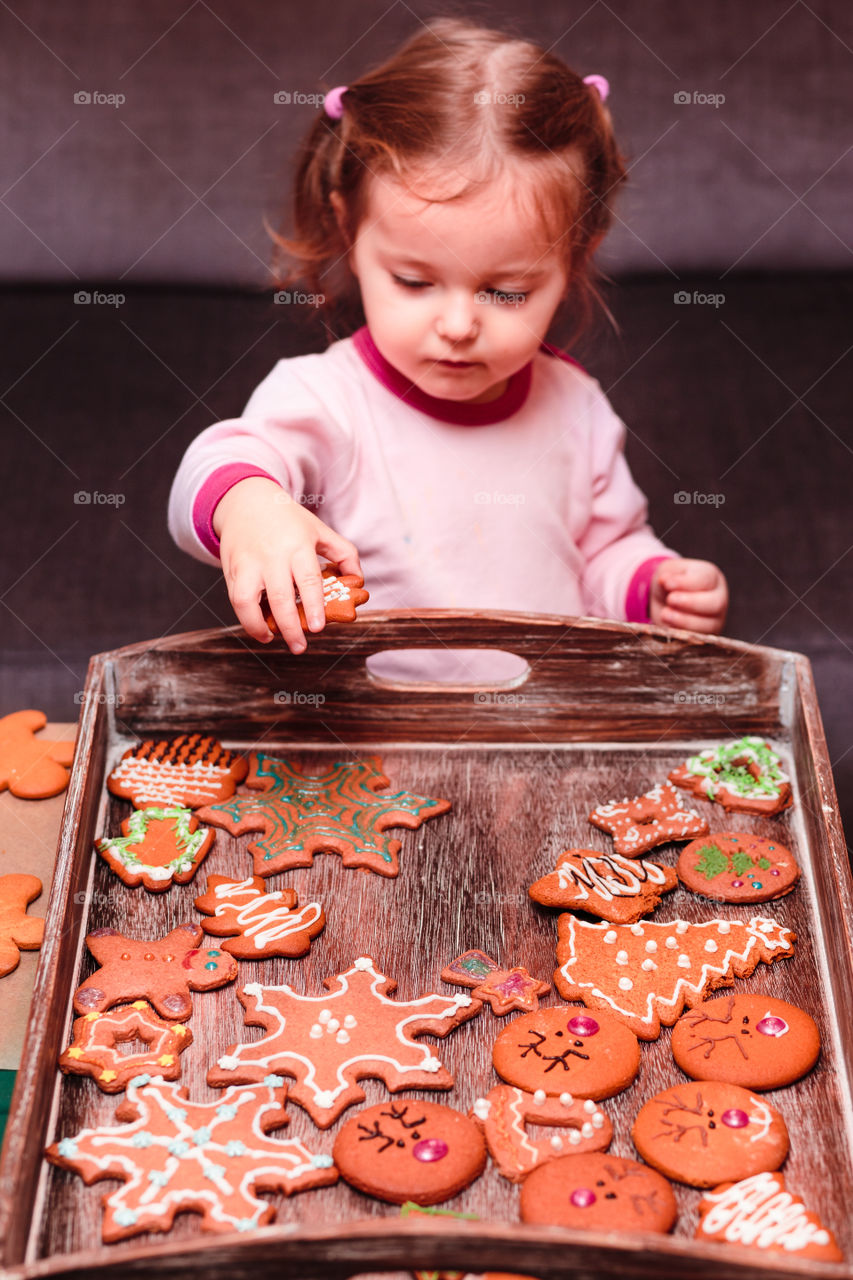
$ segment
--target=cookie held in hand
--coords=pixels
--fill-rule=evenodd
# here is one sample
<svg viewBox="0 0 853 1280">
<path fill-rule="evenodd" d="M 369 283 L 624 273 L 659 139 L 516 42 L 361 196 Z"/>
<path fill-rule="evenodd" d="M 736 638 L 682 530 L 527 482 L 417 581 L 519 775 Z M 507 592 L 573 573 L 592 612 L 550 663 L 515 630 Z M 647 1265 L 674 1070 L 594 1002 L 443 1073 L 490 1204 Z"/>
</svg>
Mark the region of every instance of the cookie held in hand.
<svg viewBox="0 0 853 1280">
<path fill-rule="evenodd" d="M 365 590 L 363 577 L 356 575 L 337 575 L 333 568 L 327 567 L 322 572 L 325 618 L 326 622 L 352 623 L 356 621 L 356 609 L 369 599 L 369 592 Z M 267 596 L 263 593 L 260 603 L 264 619 L 273 635 L 280 636 L 280 631 L 270 608 Z M 308 626 L 301 594 L 296 589 L 294 595 L 300 627 L 307 631 Z"/>
</svg>

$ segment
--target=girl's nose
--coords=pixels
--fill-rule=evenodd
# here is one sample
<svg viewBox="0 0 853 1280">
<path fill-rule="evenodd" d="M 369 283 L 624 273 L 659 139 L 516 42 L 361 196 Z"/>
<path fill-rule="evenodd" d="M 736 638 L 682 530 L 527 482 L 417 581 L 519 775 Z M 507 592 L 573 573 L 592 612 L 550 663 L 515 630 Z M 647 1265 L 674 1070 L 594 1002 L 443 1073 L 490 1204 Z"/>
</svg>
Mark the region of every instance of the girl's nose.
<svg viewBox="0 0 853 1280">
<path fill-rule="evenodd" d="M 474 336 L 478 328 L 477 303 L 473 295 L 466 291 L 455 291 L 446 295 L 436 321 L 436 327 L 439 334 L 445 341 L 458 342 Z"/>
</svg>

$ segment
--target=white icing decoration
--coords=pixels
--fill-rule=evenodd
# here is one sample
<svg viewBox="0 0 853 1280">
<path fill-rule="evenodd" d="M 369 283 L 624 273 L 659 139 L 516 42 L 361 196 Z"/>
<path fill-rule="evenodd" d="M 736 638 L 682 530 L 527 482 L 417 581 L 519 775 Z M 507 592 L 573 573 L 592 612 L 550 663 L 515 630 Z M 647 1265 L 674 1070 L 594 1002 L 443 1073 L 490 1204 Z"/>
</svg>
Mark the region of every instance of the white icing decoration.
<svg viewBox="0 0 853 1280">
<path fill-rule="evenodd" d="M 563 1142 L 560 1135 L 553 1135 L 550 1139 L 550 1144 L 553 1149 L 558 1152 L 563 1149 Z"/>
<path fill-rule="evenodd" d="M 318 1021 L 322 1024 L 327 1024 L 332 1017 L 331 1009 L 323 1008 L 318 1015 Z"/>
<path fill-rule="evenodd" d="M 675 926 L 677 934 L 683 934 L 687 932 L 689 926 L 687 921 L 682 920 L 678 920 Z"/>
<path fill-rule="evenodd" d="M 726 1241 L 735 1244 L 754 1245 L 762 1249 L 779 1248 L 791 1253 L 806 1249 L 810 1244 L 825 1245 L 830 1243 L 829 1233 L 817 1222 L 809 1220 L 808 1212 L 801 1200 L 782 1188 L 781 1177 L 768 1173 L 760 1173 L 739 1182 L 720 1192 L 706 1191 L 703 1198 L 713 1206 L 702 1219 L 700 1230 L 703 1235 L 716 1235 L 722 1232 Z"/>
<path fill-rule="evenodd" d="M 678 956 L 677 963 L 680 968 L 689 968 L 691 964 L 690 957 L 683 953 Z"/>
<path fill-rule="evenodd" d="M 628 965 L 628 953 L 624 950 L 620 950 L 616 955 L 615 959 L 617 964 L 624 965 Z"/>
<path fill-rule="evenodd" d="M 657 966 L 654 961 L 649 958 L 643 960 L 641 965 L 641 969 L 647 972 L 654 970 L 658 967 Z"/>
<path fill-rule="evenodd" d="M 356 959 L 353 966 L 356 969 L 365 971 L 374 969 L 373 962 L 370 957 L 361 957 Z"/>
<path fill-rule="evenodd" d="M 586 1099 L 583 1103 L 583 1109 L 586 1114 L 591 1115 L 597 1110 L 597 1105 L 592 1099 Z"/>
<path fill-rule="evenodd" d="M 214 913 L 216 918 L 228 916 L 246 938 L 252 939 L 258 952 L 270 943 L 307 929 L 322 917 L 322 909 L 318 903 L 310 903 L 298 910 L 279 904 L 284 896 L 282 891 L 265 893 L 254 886 L 251 879 L 238 883 L 218 885 L 214 892 L 216 898 L 221 900 Z"/>
<path fill-rule="evenodd" d="M 718 950 L 717 943 L 713 939 L 709 939 L 705 944 L 704 948 L 706 952 L 713 954 Z"/>
<path fill-rule="evenodd" d="M 599 1129 L 603 1127 L 605 1123 L 605 1117 L 603 1113 L 597 1110 L 591 1117 L 591 1122 L 594 1128 Z"/>
<path fill-rule="evenodd" d="M 644 936 L 644 931 L 643 926 L 638 922 L 630 926 L 632 934 L 635 936 Z"/>
<path fill-rule="evenodd" d="M 342 1045 L 350 1042 L 350 1037 L 348 1032 L 341 1028 L 337 1033 L 335 1039 L 338 1044 Z"/>
<path fill-rule="evenodd" d="M 344 1027 L 350 1030 L 357 1026 L 357 1019 L 351 1014 L 347 1014 L 343 1020 Z"/>
<path fill-rule="evenodd" d="M 620 989 L 625 991 L 633 989 L 633 984 L 632 980 L 626 977 L 621 977 L 618 984 Z"/>
<path fill-rule="evenodd" d="M 541 1089 L 537 1089 L 534 1094 L 534 1102 L 537 1107 L 543 1106 L 546 1100 L 546 1095 L 545 1091 Z"/>
<path fill-rule="evenodd" d="M 559 1100 L 563 1106 L 570 1107 L 573 1103 L 573 1095 L 567 1091 L 560 1094 Z"/>
<path fill-rule="evenodd" d="M 491 1103 L 485 1098 L 480 1097 L 475 1100 L 472 1109 L 474 1113 L 480 1120 L 484 1121 L 488 1119 L 491 1109 Z"/>
<path fill-rule="evenodd" d="M 323 1028 L 319 1023 L 315 1023 L 310 1027 L 309 1035 L 314 1039 L 322 1037 L 323 1033 Z"/>
<path fill-rule="evenodd" d="M 669 936 L 665 941 L 665 946 L 669 949 L 676 949 L 678 945 L 677 939 L 673 936 Z"/>
<path fill-rule="evenodd" d="M 645 946 L 645 950 L 650 953 L 654 953 L 658 950 L 658 945 L 656 941 L 651 939 L 646 942 Z"/>
<path fill-rule="evenodd" d="M 615 942 L 617 937 L 615 930 L 610 930 L 604 934 L 604 943 L 610 943 Z"/>
</svg>

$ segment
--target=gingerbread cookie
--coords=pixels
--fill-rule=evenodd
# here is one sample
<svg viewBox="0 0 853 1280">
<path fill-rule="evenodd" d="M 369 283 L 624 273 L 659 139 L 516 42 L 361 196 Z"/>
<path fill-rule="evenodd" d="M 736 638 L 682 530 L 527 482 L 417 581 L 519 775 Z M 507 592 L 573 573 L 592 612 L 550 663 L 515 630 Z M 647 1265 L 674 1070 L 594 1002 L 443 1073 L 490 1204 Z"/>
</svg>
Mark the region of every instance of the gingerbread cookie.
<svg viewBox="0 0 853 1280">
<path fill-rule="evenodd" d="M 665 842 L 686 840 L 707 833 L 709 829 L 707 821 L 694 811 L 681 806 L 676 790 L 670 783 L 660 783 L 642 795 L 597 806 L 589 816 L 589 822 L 612 835 L 614 848 L 617 853 L 630 857 L 637 857 L 652 848 Z"/>
<path fill-rule="evenodd" d="M 136 810 L 121 823 L 121 837 L 97 839 L 94 846 L 111 868 L 127 886 L 135 887 L 142 883 L 146 889 L 157 892 L 164 891 L 173 883 L 185 883 L 192 879 L 214 841 L 214 830 L 201 826 L 189 807 L 172 806 L 167 808 L 151 807 Z"/>
<path fill-rule="evenodd" d="M 808 1210 L 801 1199 L 786 1189 L 784 1176 L 778 1173 L 761 1173 L 734 1183 L 727 1183 L 705 1193 L 699 1205 L 700 1220 L 696 1232 L 696 1238 L 754 1248 L 767 1253 L 808 1258 L 828 1262 L 843 1261 L 843 1256 L 833 1235 L 814 1212 Z"/>
<path fill-rule="evenodd" d="M 123 1186 L 104 1197 L 103 1242 L 112 1243 L 143 1232 L 168 1232 L 177 1214 L 190 1210 L 201 1215 L 202 1230 L 212 1232 L 250 1231 L 275 1217 L 274 1205 L 260 1198 L 258 1192 L 292 1193 L 335 1183 L 338 1176 L 330 1156 L 312 1153 L 301 1141 L 269 1138 L 268 1131 L 287 1123 L 282 1082 L 273 1078 L 261 1085 L 231 1088 L 214 1102 L 193 1102 L 178 1085 L 142 1074 L 129 1082 L 126 1097 L 116 1110 L 116 1119 L 128 1123 L 83 1130 L 48 1147 L 46 1154 L 50 1162 L 78 1173 L 88 1185 L 106 1178 L 123 1180 Z"/>
<path fill-rule="evenodd" d="M 381 770 L 381 758 L 373 756 L 357 762 L 337 762 L 322 775 L 304 775 L 295 763 L 257 753 L 251 756 L 251 770 L 246 783 L 252 793 L 235 796 L 231 801 L 206 807 L 197 814 L 201 820 L 226 829 L 231 835 L 258 832 L 247 848 L 253 856 L 255 874 L 265 877 L 292 868 L 311 866 L 315 852 L 340 853 L 344 866 L 365 868 L 388 877 L 400 873 L 397 855 L 402 843 L 384 834 L 388 827 L 418 828 L 427 819 L 445 813 L 451 806 L 447 800 L 424 797 L 405 791 L 382 796 L 374 794 L 391 784 Z"/>
<path fill-rule="evenodd" d="M 77 1013 L 101 1012 L 119 1003 L 141 999 L 150 1000 L 161 1017 L 184 1022 L 192 1013 L 192 1004 L 189 992 L 211 990 L 234 980 L 237 974 L 237 964 L 234 958 L 217 949 L 199 946 L 203 939 L 202 928 L 191 924 L 182 924 L 162 938 L 150 941 L 128 938 L 112 928 L 97 929 L 88 935 L 86 941 L 89 950 L 101 966 L 78 988 L 72 1005 Z"/>
<path fill-rule="evenodd" d="M 506 1085 L 499 1085 L 474 1102 L 470 1115 L 481 1125 L 489 1152 L 501 1175 L 512 1182 L 520 1182 L 535 1168 L 564 1154 L 606 1150 L 612 1139 L 612 1124 L 604 1112 L 591 1099 L 576 1099 L 567 1091 L 556 1097 L 540 1089 L 532 1093 Z M 568 1129 L 567 1135 L 554 1134 L 550 1139 L 533 1140 L 527 1129 L 527 1124 L 548 1125 Z"/>
<path fill-rule="evenodd" d="M 559 917 L 557 955 L 559 967 L 554 976 L 559 993 L 567 1000 L 581 999 L 591 1009 L 607 1009 L 618 1015 L 642 1039 L 651 1040 L 659 1036 L 661 1024 L 672 1025 L 686 1006 L 696 1006 L 710 990 L 732 985 L 735 977 L 748 977 L 759 962 L 769 963 L 792 955 L 796 934 L 773 919 L 756 916 L 748 921 L 716 919 L 693 923 L 681 919 L 659 924 L 645 921 L 629 925 L 590 924 L 568 913 Z"/>
<path fill-rule="evenodd" d="M 776 840 L 745 833 L 713 833 L 686 846 L 681 852 L 677 866 L 678 877 L 686 888 L 710 898 L 722 901 L 747 904 L 767 901 L 783 896 L 793 889 L 800 875 L 800 870 L 790 851 Z"/>
<path fill-rule="evenodd" d="M 539 1006 L 539 997 L 550 992 L 550 984 L 534 979 L 524 967 L 516 967 L 509 970 L 503 969 L 482 951 L 473 950 L 463 953 L 442 970 L 441 978 L 446 982 L 471 988 L 473 999 L 489 1004 L 495 1016 L 504 1016 L 513 1011 L 535 1011 Z"/>
<path fill-rule="evenodd" d="M 275 956 L 298 957 L 307 953 L 313 940 L 325 927 L 325 914 L 319 903 L 310 903 L 297 910 L 298 896 L 293 889 L 265 892 L 263 879 L 257 876 L 241 881 L 222 876 L 210 876 L 205 893 L 195 899 L 195 908 L 213 917 L 202 921 L 202 926 L 207 934 L 230 939 L 222 944 L 222 949 L 239 959 L 257 959 Z"/>
<path fill-rule="evenodd" d="M 632 1140 L 641 1157 L 670 1178 L 699 1187 L 710 1187 L 757 1173 L 775 1170 L 783 1163 L 789 1148 L 788 1132 L 782 1116 L 766 1102 L 740 1086 L 716 1081 L 703 1081 L 697 1084 L 680 1085 L 660 1092 L 646 1102 L 638 1113 L 632 1129 Z"/>
<path fill-rule="evenodd" d="M 42 882 L 37 877 L 24 874 L 0 875 L 0 978 L 15 969 L 19 963 L 21 950 L 37 950 L 42 946 L 45 923 L 44 919 L 27 915 L 26 907 L 42 893 Z"/>
<path fill-rule="evenodd" d="M 725 1081 L 758 1090 L 774 1089 L 792 1083 L 812 1069 L 820 1053 L 820 1036 L 814 1020 L 803 1010 L 782 1000 L 757 994 L 732 992 L 723 997 L 698 1004 L 675 1024 L 671 1041 L 673 1056 L 683 1071 L 695 1079 Z"/>
<path fill-rule="evenodd" d="M 792 797 L 789 779 L 781 768 L 781 760 L 762 737 L 748 735 L 736 741 L 703 750 L 669 773 L 669 781 L 706 799 L 716 801 L 728 811 L 772 815 L 790 806 Z"/>
<path fill-rule="evenodd" d="M 449 1199 L 479 1177 L 486 1165 L 486 1146 L 478 1126 L 465 1115 L 449 1107 L 435 1103 L 418 1101 L 388 1101 L 365 1109 L 343 1125 L 334 1143 L 333 1158 L 342 1177 L 358 1190 L 382 1200 L 398 1204 L 412 1201 L 418 1204 L 432 1205 Z"/>
<path fill-rule="evenodd" d="M 636 1035 L 618 1018 L 606 1013 L 591 1014 L 576 1007 L 555 1006 L 516 1018 L 500 1032 L 493 1046 L 493 1066 L 502 1079 L 531 1093 L 541 1090 L 550 1095 L 566 1094 L 596 1100 L 612 1096 L 627 1087 L 636 1077 L 640 1063 L 640 1048 Z"/>
<path fill-rule="evenodd" d="M 453 1086 L 453 1078 L 427 1045 L 417 1043 L 411 1038 L 424 1032 L 442 1037 L 483 1007 L 466 992 L 447 997 L 431 993 L 407 1002 L 388 998 L 397 984 L 377 971 L 372 958 L 362 956 L 344 973 L 324 979 L 327 995 L 302 996 L 286 984 L 279 987 L 251 983 L 237 993 L 246 1010 L 246 1024 L 263 1026 L 267 1032 L 262 1039 L 232 1046 L 207 1074 L 210 1085 L 263 1080 L 271 1071 L 295 1078 L 288 1098 L 306 1109 L 318 1127 L 327 1129 L 348 1106 L 364 1100 L 365 1094 L 356 1081 L 368 1077 L 382 1078 L 391 1093 L 407 1088 L 446 1089 Z"/>
<path fill-rule="evenodd" d="M 546 906 L 587 912 L 612 922 L 631 923 L 654 911 L 662 895 L 675 887 L 678 881 L 674 869 L 639 859 L 629 859 L 617 853 L 605 854 L 589 849 L 569 849 L 560 855 L 555 871 L 536 881 L 528 890 L 531 899 Z"/>
<path fill-rule="evenodd" d="M 47 798 L 61 793 L 67 787 L 74 751 L 74 742 L 39 739 L 33 735 L 46 726 L 47 717 L 39 710 L 22 710 L 0 717 L 0 792 L 8 788 L 14 796 L 25 799 Z"/>
<path fill-rule="evenodd" d="M 604 1154 L 569 1155 L 549 1162 L 533 1171 L 523 1184 L 521 1192 L 521 1219 L 525 1222 L 607 1232 L 634 1231 L 665 1233 L 673 1227 L 677 1214 L 676 1202 L 670 1184 L 660 1174 L 636 1161 Z"/>
<path fill-rule="evenodd" d="M 170 740 L 147 740 L 125 752 L 119 764 L 107 778 L 107 787 L 112 794 L 130 800 L 135 808 L 180 806 L 192 809 L 226 799 L 234 793 L 237 784 L 245 778 L 248 766 L 245 759 L 224 748 L 215 738 L 194 734 L 179 736 Z"/>
<path fill-rule="evenodd" d="M 350 623 L 356 621 L 356 609 L 369 599 L 369 592 L 363 588 L 364 579 L 359 575 L 337 575 L 332 567 L 327 567 L 322 570 L 322 581 L 325 618 L 326 622 L 339 622 Z M 271 611 L 266 593 L 261 596 L 261 607 L 264 619 L 273 635 L 280 636 L 280 631 Z M 300 592 L 296 589 L 294 595 L 300 627 L 307 631 L 308 625 Z"/>
<path fill-rule="evenodd" d="M 193 1037 L 189 1028 L 179 1023 L 170 1023 L 160 1019 L 146 1002 L 141 1000 L 103 1013 L 88 1013 L 74 1020 L 72 1043 L 59 1058 L 60 1069 L 66 1073 L 89 1076 L 105 1093 L 116 1093 L 124 1090 L 130 1080 L 144 1073 L 160 1076 L 168 1080 L 176 1080 L 180 1074 L 180 1055 L 192 1043 Z M 116 1045 L 137 1040 L 143 1041 L 147 1047 L 144 1052 L 127 1054 L 120 1051 Z"/>
</svg>

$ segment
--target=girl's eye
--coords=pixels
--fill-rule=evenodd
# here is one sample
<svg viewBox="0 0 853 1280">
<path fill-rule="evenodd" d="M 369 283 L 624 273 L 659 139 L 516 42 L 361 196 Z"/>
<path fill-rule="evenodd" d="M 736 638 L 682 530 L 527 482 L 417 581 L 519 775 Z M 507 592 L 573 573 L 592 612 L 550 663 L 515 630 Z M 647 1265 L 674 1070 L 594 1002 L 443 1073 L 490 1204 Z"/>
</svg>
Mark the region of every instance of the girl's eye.
<svg viewBox="0 0 853 1280">
<path fill-rule="evenodd" d="M 392 279 L 397 283 L 403 287 L 416 290 L 428 287 L 427 282 L 415 280 L 412 280 L 400 277 L 395 274 L 392 274 Z"/>
<path fill-rule="evenodd" d="M 499 302 L 522 303 L 526 301 L 529 295 L 525 292 L 517 291 L 492 289 L 485 291 L 492 294 Z"/>
</svg>

